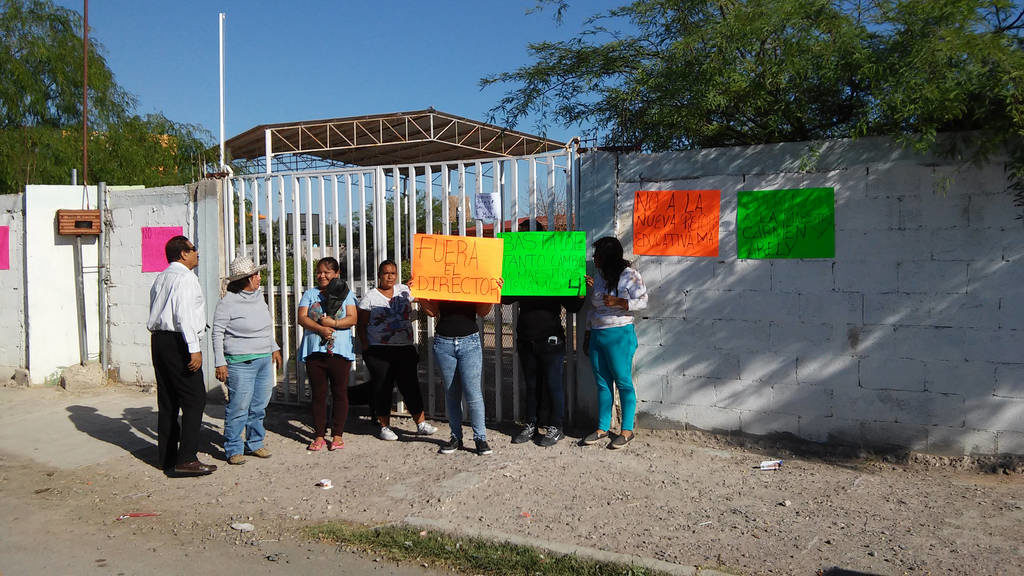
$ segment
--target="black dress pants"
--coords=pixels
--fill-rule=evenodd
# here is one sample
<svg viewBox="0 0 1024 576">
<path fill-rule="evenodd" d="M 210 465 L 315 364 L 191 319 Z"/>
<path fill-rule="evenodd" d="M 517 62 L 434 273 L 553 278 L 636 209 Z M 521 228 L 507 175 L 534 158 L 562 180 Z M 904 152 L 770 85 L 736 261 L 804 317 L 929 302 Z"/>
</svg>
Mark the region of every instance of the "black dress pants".
<svg viewBox="0 0 1024 576">
<path fill-rule="evenodd" d="M 180 332 L 156 331 L 151 334 L 151 355 L 157 383 L 158 415 L 158 455 L 160 467 L 167 471 L 176 465 L 196 461 L 203 413 L 206 405 L 206 392 L 202 371 L 191 372 L 188 368 L 190 357 L 186 342 Z M 181 416 L 179 425 L 179 411 Z"/>
</svg>

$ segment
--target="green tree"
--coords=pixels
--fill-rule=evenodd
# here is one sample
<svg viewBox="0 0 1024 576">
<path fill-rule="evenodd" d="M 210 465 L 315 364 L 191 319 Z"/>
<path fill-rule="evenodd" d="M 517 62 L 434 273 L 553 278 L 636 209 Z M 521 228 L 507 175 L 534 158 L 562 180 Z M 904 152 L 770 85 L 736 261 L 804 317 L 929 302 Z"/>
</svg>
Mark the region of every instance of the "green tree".
<svg viewBox="0 0 1024 576">
<path fill-rule="evenodd" d="M 638 0 L 592 17 L 583 31 L 568 41 L 529 43 L 532 64 L 481 79 L 481 86 L 508 85 L 510 89 L 491 112 L 493 117 L 511 127 L 530 114 L 538 116 L 541 129 L 551 122 L 607 127 L 602 144 L 637 146 L 652 151 L 888 134 L 920 149 L 932 148 L 940 131 L 972 131 L 967 141 L 975 158 L 1001 146 L 1011 150 L 1020 200 L 1024 195 L 1024 45 L 1024 7 L 1016 0 Z M 557 18 L 569 7 L 566 0 L 540 0 L 540 6 L 555 4 Z"/>
<path fill-rule="evenodd" d="M 0 128 L 35 126 L 64 127 L 81 123 L 83 94 L 82 89 L 83 65 L 82 18 L 76 11 L 54 5 L 47 0 L 0 0 L 0 76 L 4 79 L 0 86 Z M 134 98 L 117 85 L 103 55 L 102 45 L 91 38 L 89 54 L 90 121 L 101 129 L 111 122 L 118 120 L 135 105 Z"/>
<path fill-rule="evenodd" d="M 77 12 L 53 5 L 49 0 L 0 0 L 0 107 L 0 193 L 19 193 L 27 183 L 67 183 L 71 168 L 80 167 L 82 155 L 82 18 Z M 134 114 L 135 98 L 117 85 L 103 55 L 102 45 L 90 35 L 89 60 L 90 181 L 153 186 L 178 184 L 199 179 L 199 167 L 213 159 L 209 132 L 198 126 L 174 122 L 159 114 L 141 116 Z"/>
</svg>

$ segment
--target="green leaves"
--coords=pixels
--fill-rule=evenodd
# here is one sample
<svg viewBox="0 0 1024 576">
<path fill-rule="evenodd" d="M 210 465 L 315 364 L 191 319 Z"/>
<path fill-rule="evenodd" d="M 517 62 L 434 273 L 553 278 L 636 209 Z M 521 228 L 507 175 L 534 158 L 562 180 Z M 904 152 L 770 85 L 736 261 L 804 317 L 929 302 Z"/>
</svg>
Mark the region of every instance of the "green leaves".
<svg viewBox="0 0 1024 576">
<path fill-rule="evenodd" d="M 45 0 L 1 0 L 0 5 L 0 75 L 4 80 L 0 85 L 0 129 L 21 126 L 64 126 L 81 122 L 82 110 L 83 47 L 81 18 L 76 12 L 56 6 Z M 90 121 L 100 128 L 118 119 L 134 105 L 134 99 L 116 84 L 102 54 L 102 46 L 91 38 L 89 55 Z"/>
<path fill-rule="evenodd" d="M 542 126 L 554 120 L 564 125 L 589 124 L 602 127 L 604 145 L 640 145 L 648 151 L 808 140 L 866 135 L 896 135 L 923 148 L 931 146 L 938 131 L 982 130 L 1002 144 L 1011 134 L 1024 135 L 1022 8 L 1019 1 L 999 0 L 638 0 L 593 18 L 590 27 L 569 41 L 530 44 L 533 64 L 480 80 L 482 86 L 505 84 L 513 86 L 491 113 L 509 126 L 534 113 Z"/>
<path fill-rule="evenodd" d="M 0 0 L 0 107 L 0 194 L 19 193 L 26 184 L 69 183 L 71 168 L 81 168 L 83 83 L 82 18 L 74 11 L 53 5 L 49 0 Z M 174 122 L 159 114 L 143 116 L 134 115 L 135 98 L 118 86 L 104 58 L 102 46 L 90 36 L 89 69 L 89 183 L 105 181 L 111 184 L 172 185 L 199 179 L 201 165 L 214 159 L 207 143 L 213 139 L 206 130 L 198 126 Z"/>
</svg>

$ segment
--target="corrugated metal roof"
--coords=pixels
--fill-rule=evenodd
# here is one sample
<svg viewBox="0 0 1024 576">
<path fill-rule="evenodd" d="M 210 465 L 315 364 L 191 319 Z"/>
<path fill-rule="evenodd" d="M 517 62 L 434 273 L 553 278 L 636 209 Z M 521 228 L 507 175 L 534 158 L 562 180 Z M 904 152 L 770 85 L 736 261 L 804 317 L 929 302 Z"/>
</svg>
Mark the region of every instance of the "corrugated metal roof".
<svg viewBox="0 0 1024 576">
<path fill-rule="evenodd" d="M 497 157 L 523 156 L 548 152 L 564 148 L 565 143 L 437 111 L 431 108 L 417 111 L 260 125 L 227 140 L 225 144 L 232 159 L 255 160 L 266 157 L 266 132 L 269 131 L 272 155 L 302 155 L 353 165 L 375 165 L 429 163 Z"/>
</svg>

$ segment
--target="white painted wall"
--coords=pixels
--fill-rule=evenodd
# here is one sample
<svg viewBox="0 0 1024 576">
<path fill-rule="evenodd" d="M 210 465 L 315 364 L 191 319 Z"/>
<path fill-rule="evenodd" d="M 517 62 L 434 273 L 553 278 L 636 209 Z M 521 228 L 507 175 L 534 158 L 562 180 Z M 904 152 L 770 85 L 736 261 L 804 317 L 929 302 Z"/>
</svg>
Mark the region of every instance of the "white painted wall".
<svg viewBox="0 0 1024 576">
<path fill-rule="evenodd" d="M 89 359 L 97 359 L 99 354 L 99 336 L 97 252 L 97 236 L 82 236 L 82 248 L 86 319 L 79 318 L 74 277 L 74 237 L 57 235 L 57 209 L 96 209 L 96 187 L 89 187 L 86 199 L 83 194 L 83 186 L 64 186 L 27 186 L 24 195 L 25 257 L 25 277 L 27 312 L 27 361 L 33 384 L 40 384 L 59 376 L 60 369 L 80 362 L 78 335 L 80 321 L 86 321 Z"/>
<path fill-rule="evenodd" d="M 23 194 L 15 195 L 0 195 L 0 226 L 9 226 L 9 270 L 0 270 L 0 324 L 4 328 L 5 335 L 0 340 L 0 380 L 7 381 L 16 369 L 26 367 L 25 332 L 25 313 L 24 266 L 25 262 L 24 243 Z"/>
<path fill-rule="evenodd" d="M 192 216 L 190 197 L 185 186 L 129 190 L 111 190 L 108 196 L 111 224 L 109 228 L 111 284 L 108 293 L 111 352 L 111 365 L 118 369 L 118 378 L 124 382 L 151 383 L 156 382 L 151 361 L 150 334 L 146 328 L 149 306 L 149 292 L 158 272 L 143 273 L 141 265 L 141 227 L 164 226 L 182 226 L 184 235 L 193 238 Z"/>
<path fill-rule="evenodd" d="M 631 253 L 633 193 L 639 189 L 721 189 L 720 258 L 633 257 L 650 290 L 650 307 L 637 321 L 640 346 L 634 364 L 641 415 L 707 429 L 762 434 L 784 432 L 815 441 L 835 440 L 870 445 L 893 445 L 939 453 L 1024 453 L 1024 227 L 1007 189 L 1006 167 L 1001 160 L 983 167 L 953 166 L 939 158 L 912 154 L 881 138 L 810 145 L 802 143 L 657 154 L 587 153 L 581 169 L 583 224 L 590 238 L 615 233 Z M 735 222 L 737 190 L 834 187 L 836 196 L 836 258 L 808 260 L 737 260 Z M 582 409 L 593 411 L 590 368 L 580 363 Z"/>
</svg>

